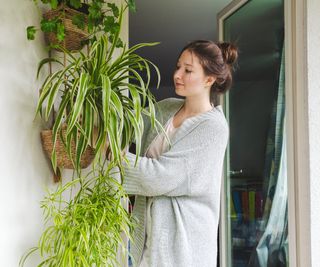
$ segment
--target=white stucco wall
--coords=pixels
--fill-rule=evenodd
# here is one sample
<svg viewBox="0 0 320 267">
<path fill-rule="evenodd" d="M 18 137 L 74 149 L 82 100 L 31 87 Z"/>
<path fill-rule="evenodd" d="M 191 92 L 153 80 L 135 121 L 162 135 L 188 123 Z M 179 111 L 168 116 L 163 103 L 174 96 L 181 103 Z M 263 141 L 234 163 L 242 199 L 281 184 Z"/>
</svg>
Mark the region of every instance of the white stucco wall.
<svg viewBox="0 0 320 267">
<path fill-rule="evenodd" d="M 39 133 L 44 126 L 39 118 L 34 119 L 36 105 L 38 98 L 38 88 L 42 79 L 36 80 L 36 72 L 38 61 L 47 56 L 41 36 L 37 35 L 36 41 L 27 41 L 25 29 L 29 25 L 37 25 L 39 21 L 39 14 L 32 1 L 10 0 L 12 1 L 2 1 L 4 6 L 0 9 L 0 79 L 1 83 L 0 96 L 0 175 L 1 179 L 0 196 L 1 213 L 0 218 L 0 266 L 7 267 L 17 267 L 21 255 L 28 249 L 36 245 L 43 228 L 43 219 L 39 201 L 44 197 L 44 187 L 53 187 L 52 174 L 43 153 Z M 128 40 L 128 17 L 126 15 L 122 35 L 124 42 Z M 36 257 L 28 262 L 27 266 L 34 267 L 38 261 Z"/>
<path fill-rule="evenodd" d="M 320 120 L 319 116 L 320 112 L 320 63 L 319 65 L 320 57 L 320 32 L 319 30 L 320 20 L 319 16 L 320 12 L 320 2 L 317 0 L 306 1 L 307 7 L 307 50 L 308 56 L 307 60 L 308 62 L 308 98 L 309 132 L 309 142 L 310 164 L 310 193 L 311 209 L 310 207 L 311 215 L 311 239 L 312 267 L 316 267 L 320 266 L 320 185 Z"/>
<path fill-rule="evenodd" d="M 0 31 L 1 35 L 0 42 L 0 78 L 1 82 L 0 99 L 0 118 L 1 123 L 0 134 L 0 144 L 1 148 L 0 157 L 1 184 L 0 191 L 1 214 L 0 227 L 0 266 L 14 267 L 18 265 L 19 258 L 25 251 L 37 242 L 42 225 L 42 216 L 39 203 L 43 195 L 43 187 L 51 183 L 48 165 L 43 155 L 39 137 L 41 123 L 38 118 L 33 122 L 37 97 L 37 88 L 39 84 L 35 77 L 38 61 L 46 55 L 40 39 L 35 42 L 26 41 L 25 27 L 29 25 L 34 25 L 38 23 L 38 14 L 32 1 L 24 1 L 14 0 L 5 2 L 5 8 L 0 8 Z M 32 260 L 28 266 L 36 266 Z"/>
</svg>

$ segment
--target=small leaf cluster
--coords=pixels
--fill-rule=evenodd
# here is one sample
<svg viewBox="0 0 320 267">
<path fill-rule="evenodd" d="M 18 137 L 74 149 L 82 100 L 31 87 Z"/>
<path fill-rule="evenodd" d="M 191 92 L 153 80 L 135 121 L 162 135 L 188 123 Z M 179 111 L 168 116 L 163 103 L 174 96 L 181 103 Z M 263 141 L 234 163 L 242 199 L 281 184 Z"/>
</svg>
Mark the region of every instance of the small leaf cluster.
<svg viewBox="0 0 320 267">
<path fill-rule="evenodd" d="M 117 21 L 120 13 L 118 6 L 113 3 L 108 3 L 107 0 L 93 0 L 89 2 L 82 0 L 34 0 L 35 4 L 39 5 L 38 1 L 40 1 L 51 9 L 54 10 L 62 6 L 67 6 L 82 12 L 72 15 L 72 23 L 77 27 L 82 30 L 86 29 L 88 32 L 88 38 L 84 41 L 91 44 L 96 38 L 99 33 L 110 35 L 109 36 L 111 42 L 115 34 L 119 30 L 120 26 Z M 41 31 L 45 33 L 54 33 L 60 42 L 65 39 L 65 28 L 62 19 L 64 15 L 64 11 L 63 8 L 61 13 L 55 17 L 48 19 L 44 17 L 41 19 L 40 26 Z M 34 26 L 27 26 L 27 40 L 34 40 L 38 29 Z M 136 9 L 134 0 L 126 0 L 126 5 L 129 9 L 131 11 L 135 12 Z M 122 48 L 123 44 L 119 38 L 117 46 Z"/>
</svg>

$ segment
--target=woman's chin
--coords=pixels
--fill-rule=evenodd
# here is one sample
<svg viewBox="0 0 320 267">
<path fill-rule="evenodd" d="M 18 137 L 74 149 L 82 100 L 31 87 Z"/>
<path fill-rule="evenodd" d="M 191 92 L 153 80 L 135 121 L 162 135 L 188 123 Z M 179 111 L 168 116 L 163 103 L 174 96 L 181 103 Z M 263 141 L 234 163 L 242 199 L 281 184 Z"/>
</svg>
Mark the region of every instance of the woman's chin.
<svg viewBox="0 0 320 267">
<path fill-rule="evenodd" d="M 185 95 L 181 92 L 182 91 L 176 88 L 175 89 L 175 93 L 180 96 L 184 96 Z"/>
</svg>

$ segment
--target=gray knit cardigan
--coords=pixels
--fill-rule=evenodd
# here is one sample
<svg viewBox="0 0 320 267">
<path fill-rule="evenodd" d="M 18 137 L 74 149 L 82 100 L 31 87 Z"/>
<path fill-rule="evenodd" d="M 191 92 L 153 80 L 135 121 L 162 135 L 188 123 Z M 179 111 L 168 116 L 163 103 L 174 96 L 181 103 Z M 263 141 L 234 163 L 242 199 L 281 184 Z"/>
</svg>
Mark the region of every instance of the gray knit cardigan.
<svg viewBox="0 0 320 267">
<path fill-rule="evenodd" d="M 156 130 L 150 127 L 150 122 L 146 120 L 144 129 L 142 150 L 135 168 L 134 164 L 136 156 L 130 152 L 126 154 L 130 164 L 125 166 L 124 187 L 128 194 L 136 195 L 133 214 L 139 222 L 133 233 L 133 243 L 131 243 L 131 253 L 133 257 L 133 266 L 139 266 L 141 260 L 145 239 L 146 197 L 153 197 L 153 203 L 151 209 L 151 263 L 151 267 L 215 267 L 217 260 L 217 231 L 219 219 L 220 193 L 220 187 L 222 175 L 223 161 L 229 133 L 228 126 L 221 107 L 218 106 L 207 112 L 185 119 L 171 141 L 171 148 L 157 159 L 144 157 L 145 153 L 153 139 L 157 136 Z M 157 118 L 163 125 L 177 112 L 184 103 L 184 99 L 169 98 L 159 102 L 156 111 Z"/>
</svg>

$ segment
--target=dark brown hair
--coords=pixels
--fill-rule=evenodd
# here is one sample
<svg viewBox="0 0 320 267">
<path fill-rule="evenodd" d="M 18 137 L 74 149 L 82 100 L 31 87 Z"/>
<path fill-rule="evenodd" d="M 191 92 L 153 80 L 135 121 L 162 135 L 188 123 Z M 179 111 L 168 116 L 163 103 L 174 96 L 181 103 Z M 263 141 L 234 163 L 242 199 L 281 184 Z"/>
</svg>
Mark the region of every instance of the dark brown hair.
<svg viewBox="0 0 320 267">
<path fill-rule="evenodd" d="M 211 75 L 217 78 L 211 88 L 210 95 L 210 101 L 213 102 L 216 95 L 225 93 L 232 85 L 232 73 L 233 67 L 237 59 L 238 55 L 238 51 L 237 47 L 233 44 L 224 42 L 218 43 L 208 40 L 195 40 L 186 45 L 181 51 L 179 57 L 180 57 L 183 51 L 187 50 L 196 55 L 199 60 L 201 65 L 203 68 L 205 75 L 209 76 Z"/>
</svg>

